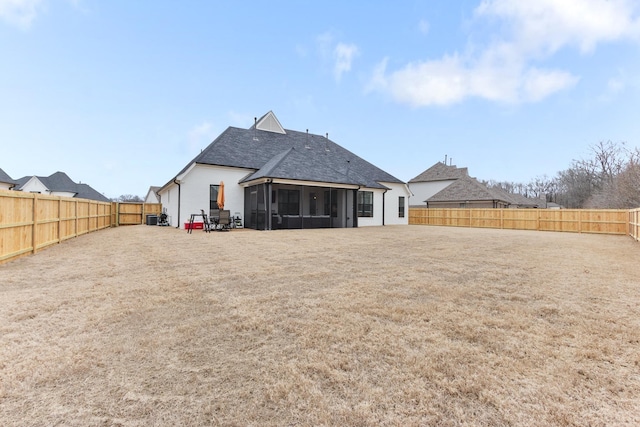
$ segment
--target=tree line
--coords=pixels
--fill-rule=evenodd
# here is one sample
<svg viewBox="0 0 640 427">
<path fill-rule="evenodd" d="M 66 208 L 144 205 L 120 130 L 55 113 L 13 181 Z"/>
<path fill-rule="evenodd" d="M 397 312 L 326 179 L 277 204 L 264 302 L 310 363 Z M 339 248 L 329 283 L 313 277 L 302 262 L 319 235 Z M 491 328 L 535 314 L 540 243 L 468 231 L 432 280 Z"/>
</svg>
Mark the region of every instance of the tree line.
<svg viewBox="0 0 640 427">
<path fill-rule="evenodd" d="M 490 187 L 499 187 L 510 193 L 518 193 L 531 198 L 546 198 L 546 201 L 556 203 L 566 208 L 625 209 L 640 208 L 640 151 L 638 147 L 629 150 L 625 142 L 602 141 L 590 147 L 590 155 L 587 159 L 574 160 L 568 169 L 558 172 L 555 177 L 542 176 L 534 178 L 528 183 L 484 181 Z"/>
</svg>

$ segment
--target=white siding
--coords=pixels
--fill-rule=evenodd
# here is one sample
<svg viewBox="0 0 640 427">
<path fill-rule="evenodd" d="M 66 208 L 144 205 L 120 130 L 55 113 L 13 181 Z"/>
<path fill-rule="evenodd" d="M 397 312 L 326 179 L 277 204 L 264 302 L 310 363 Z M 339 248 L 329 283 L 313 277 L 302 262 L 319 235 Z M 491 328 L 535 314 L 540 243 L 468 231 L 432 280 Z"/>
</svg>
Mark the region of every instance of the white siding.
<svg viewBox="0 0 640 427">
<path fill-rule="evenodd" d="M 158 197 L 157 197 L 155 192 L 153 190 L 149 190 L 145 198 L 145 203 L 159 203 Z"/>
<path fill-rule="evenodd" d="M 406 184 L 388 183 L 382 182 L 381 184 L 390 188 L 385 194 L 385 208 L 384 225 L 408 225 L 408 219 L 410 195 Z M 404 197 L 405 206 L 403 218 L 399 217 L 399 197 Z"/>
<path fill-rule="evenodd" d="M 210 185 L 219 185 L 222 180 L 225 185 L 225 210 L 229 210 L 232 215 L 237 211 L 244 217 L 244 188 L 237 183 L 248 174 L 254 171 L 247 169 L 202 165 L 196 165 L 181 177 L 180 184 L 180 211 L 178 216 L 178 185 L 172 185 L 161 192 L 161 203 L 169 217 L 170 225 L 176 227 L 184 228 L 184 224 L 188 222 L 191 214 L 200 214 L 203 209 L 208 216 L 210 207 Z"/>
<path fill-rule="evenodd" d="M 415 183 L 409 183 L 409 188 L 413 195 L 411 198 L 411 206 L 426 206 L 426 200 L 444 189 L 454 182 L 456 180 L 444 180 L 442 181 L 421 182 Z"/>
<path fill-rule="evenodd" d="M 6 183 L 0 182 L 0 189 L 5 190 L 9 190 L 12 186 L 13 188 L 13 184 Z"/>
<path fill-rule="evenodd" d="M 26 192 L 34 193 L 49 194 L 49 189 L 35 176 L 31 178 L 22 186 L 21 191 Z"/>
</svg>

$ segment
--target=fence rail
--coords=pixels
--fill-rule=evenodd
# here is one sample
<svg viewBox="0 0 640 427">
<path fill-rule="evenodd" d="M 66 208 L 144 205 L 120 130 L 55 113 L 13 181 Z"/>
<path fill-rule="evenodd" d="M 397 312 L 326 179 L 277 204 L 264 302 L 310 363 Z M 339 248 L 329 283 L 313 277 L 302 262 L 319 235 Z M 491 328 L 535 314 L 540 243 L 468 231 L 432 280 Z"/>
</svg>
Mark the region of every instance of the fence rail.
<svg viewBox="0 0 640 427">
<path fill-rule="evenodd" d="M 430 225 L 508 229 L 607 234 L 622 235 L 630 235 L 638 240 L 638 219 L 640 209 L 632 210 L 592 210 L 574 209 L 570 210 L 560 209 L 488 209 L 464 208 L 456 209 L 411 207 L 409 211 L 409 223 L 419 225 Z"/>
<path fill-rule="evenodd" d="M 94 231 L 119 225 L 144 224 L 147 214 L 160 214 L 162 204 L 126 203 L 115 203 L 21 192 L 0 190 L 0 263 L 26 254 L 33 253 L 48 246 Z"/>
</svg>

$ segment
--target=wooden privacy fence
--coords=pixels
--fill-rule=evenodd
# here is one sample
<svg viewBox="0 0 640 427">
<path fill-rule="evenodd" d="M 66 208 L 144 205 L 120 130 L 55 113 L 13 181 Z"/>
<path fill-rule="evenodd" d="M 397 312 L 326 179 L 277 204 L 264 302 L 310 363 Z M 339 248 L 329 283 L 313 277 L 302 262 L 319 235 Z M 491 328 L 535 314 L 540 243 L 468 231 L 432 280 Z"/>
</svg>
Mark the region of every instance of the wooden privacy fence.
<svg viewBox="0 0 640 427">
<path fill-rule="evenodd" d="M 21 192 L 0 190 L 0 263 L 28 253 L 34 253 L 43 248 L 86 233 L 118 225 L 145 224 L 146 214 L 160 214 L 162 204 L 126 203 L 115 203 Z"/>
<path fill-rule="evenodd" d="M 162 210 L 162 205 L 159 203 L 150 203 L 134 202 L 118 203 L 114 202 L 112 212 L 112 223 L 114 226 L 125 225 L 130 225 L 145 224 L 146 222 L 147 215 L 160 215 Z"/>
<path fill-rule="evenodd" d="M 631 219 L 635 213 L 635 237 L 638 233 L 638 211 L 620 210 L 546 209 L 487 209 L 465 208 L 456 209 L 434 208 L 423 208 L 411 207 L 409 211 L 409 223 L 419 225 L 430 225 L 527 230 L 627 235 L 631 235 L 632 223 Z"/>
<path fill-rule="evenodd" d="M 640 208 L 629 211 L 628 223 L 629 225 L 629 235 L 633 237 L 636 241 L 640 241 Z"/>
</svg>

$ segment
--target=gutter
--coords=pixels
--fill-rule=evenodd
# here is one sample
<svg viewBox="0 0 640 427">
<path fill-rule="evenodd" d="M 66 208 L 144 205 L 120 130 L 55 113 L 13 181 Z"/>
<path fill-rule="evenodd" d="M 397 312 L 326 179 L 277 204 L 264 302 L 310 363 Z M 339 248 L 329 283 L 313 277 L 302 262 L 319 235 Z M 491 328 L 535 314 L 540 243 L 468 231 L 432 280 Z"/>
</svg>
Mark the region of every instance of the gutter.
<svg viewBox="0 0 640 427">
<path fill-rule="evenodd" d="M 382 220 L 382 226 L 386 225 L 385 224 L 385 196 L 388 189 L 385 189 L 383 192 L 383 197 L 382 204 L 383 202 Z"/>
<path fill-rule="evenodd" d="M 173 181 L 178 187 L 178 209 L 177 222 L 177 226 L 176 228 L 180 229 L 180 221 L 181 201 L 181 182 L 176 179 L 173 180 Z"/>
</svg>

